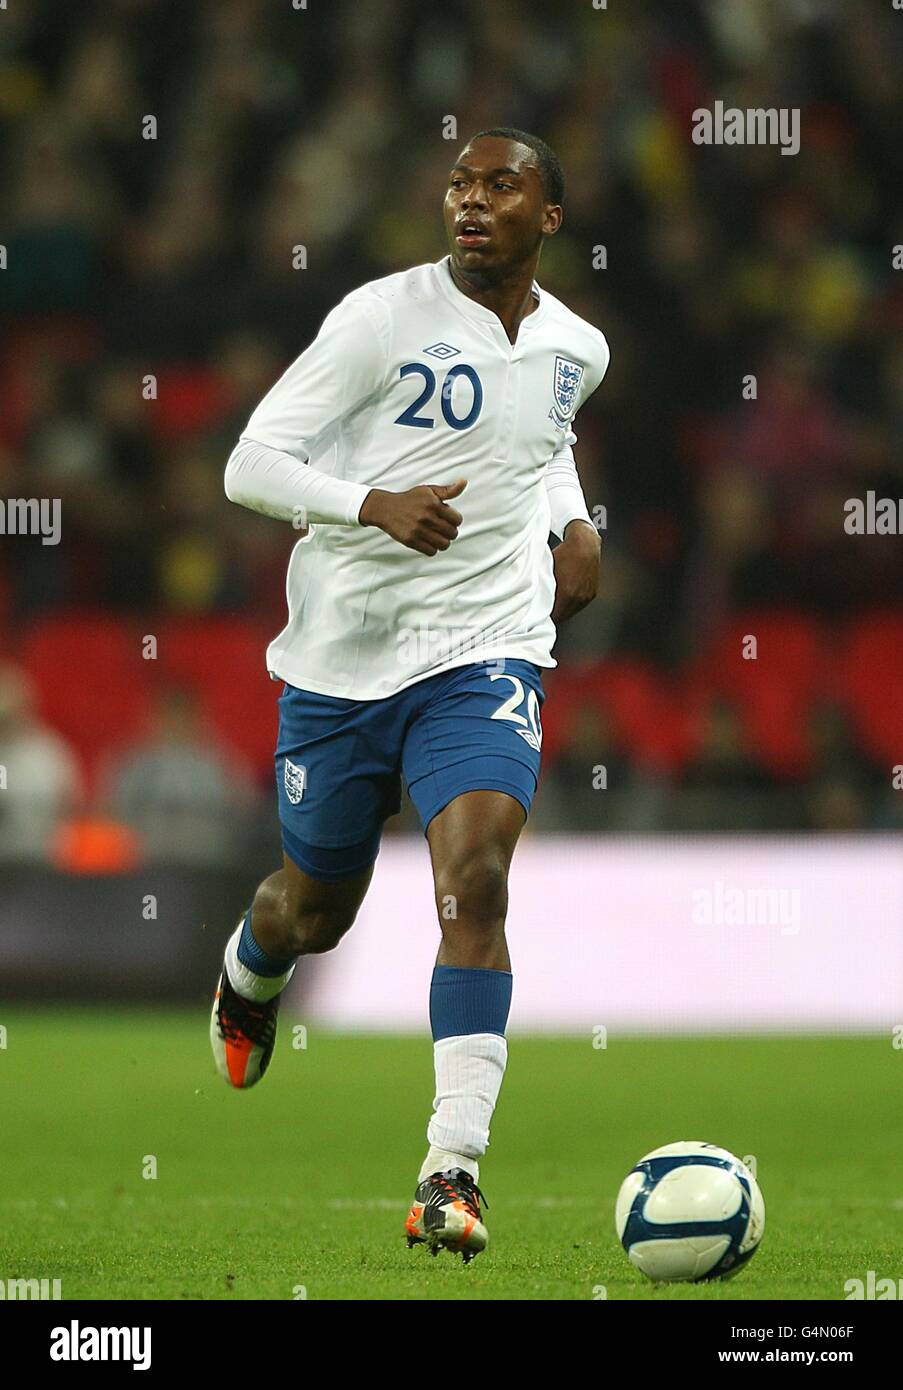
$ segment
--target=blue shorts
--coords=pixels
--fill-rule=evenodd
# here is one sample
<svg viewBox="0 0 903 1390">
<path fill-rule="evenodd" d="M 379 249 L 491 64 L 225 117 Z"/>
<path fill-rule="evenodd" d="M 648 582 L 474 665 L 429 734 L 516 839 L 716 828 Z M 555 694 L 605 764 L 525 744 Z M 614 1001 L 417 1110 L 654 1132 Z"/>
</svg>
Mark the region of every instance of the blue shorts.
<svg viewBox="0 0 903 1390">
<path fill-rule="evenodd" d="M 517 798 L 528 815 L 539 776 L 543 693 L 539 667 L 523 659 L 501 659 L 459 667 L 419 681 L 394 695 L 378 700 L 358 701 L 314 693 L 286 685 L 280 699 L 276 773 L 283 847 L 289 858 L 311 877 L 331 881 L 354 875 L 370 865 L 377 857 L 384 820 L 400 810 L 402 774 L 425 831 L 433 817 L 461 792 L 494 788 Z"/>
</svg>

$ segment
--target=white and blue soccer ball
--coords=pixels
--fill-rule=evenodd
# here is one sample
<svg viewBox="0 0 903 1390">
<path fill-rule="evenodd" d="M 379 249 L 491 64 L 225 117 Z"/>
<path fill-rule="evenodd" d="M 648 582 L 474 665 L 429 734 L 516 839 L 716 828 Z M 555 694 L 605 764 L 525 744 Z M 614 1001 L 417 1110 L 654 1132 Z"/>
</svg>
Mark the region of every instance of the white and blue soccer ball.
<svg viewBox="0 0 903 1390">
<path fill-rule="evenodd" d="M 752 1171 L 729 1151 L 712 1144 L 695 1141 L 681 1141 L 658 1148 L 644 1156 L 627 1175 L 618 1194 L 615 1217 L 617 1233 L 633 1265 L 654 1282 L 699 1281 L 732 1276 L 752 1257 L 763 1235 L 765 1220 L 764 1201 Z"/>
</svg>

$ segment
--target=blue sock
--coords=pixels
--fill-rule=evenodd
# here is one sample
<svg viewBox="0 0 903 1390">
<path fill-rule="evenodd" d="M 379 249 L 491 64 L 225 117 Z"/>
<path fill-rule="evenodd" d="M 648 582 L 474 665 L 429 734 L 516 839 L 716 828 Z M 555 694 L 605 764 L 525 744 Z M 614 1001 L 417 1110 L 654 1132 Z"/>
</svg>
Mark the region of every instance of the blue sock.
<svg viewBox="0 0 903 1390">
<path fill-rule="evenodd" d="M 251 926 L 251 910 L 245 916 L 242 930 L 237 949 L 237 957 L 240 963 L 255 974 L 265 977 L 275 977 L 283 975 L 288 971 L 294 962 L 294 956 L 284 960 L 273 958 L 261 948 L 255 938 Z"/>
<path fill-rule="evenodd" d="M 513 980 L 511 972 L 492 969 L 435 965 L 430 990 L 430 1017 L 433 1041 L 472 1034 L 490 1033 L 504 1036 L 511 1003 Z"/>
</svg>

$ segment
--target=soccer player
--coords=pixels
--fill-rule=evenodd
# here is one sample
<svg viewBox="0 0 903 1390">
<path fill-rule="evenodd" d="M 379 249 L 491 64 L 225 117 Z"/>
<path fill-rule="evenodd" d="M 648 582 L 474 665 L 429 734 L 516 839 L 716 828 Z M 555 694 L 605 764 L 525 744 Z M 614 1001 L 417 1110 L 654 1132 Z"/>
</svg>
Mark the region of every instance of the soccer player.
<svg viewBox="0 0 903 1390">
<path fill-rule="evenodd" d="M 562 225 L 563 176 L 559 160 L 542 139 L 502 127 L 474 135 L 452 168 L 443 208 L 450 255 L 361 286 L 328 314 L 318 335 L 256 408 L 226 467 L 225 489 L 231 501 L 305 528 L 288 564 L 289 623 L 267 650 L 268 670 L 283 683 L 276 761 L 284 865 L 264 881 L 228 943 L 210 1025 L 217 1070 L 233 1086 L 246 1089 L 262 1078 L 273 1052 L 279 999 L 301 956 L 331 950 L 351 927 L 372 877 L 384 820 L 399 810 L 401 773 L 428 840 L 442 938 L 428 996 L 435 1064 L 435 1097 L 415 1197 L 406 1224 L 408 1243 L 460 1251 L 466 1263 L 488 1243 L 477 1179 L 504 1073 L 512 977 L 505 932 L 508 869 L 536 789 L 541 749 L 542 668 L 554 667 L 555 624 L 587 605 L 597 591 L 601 542 L 586 508 L 572 453 L 574 416 L 606 372 L 610 354 L 603 334 L 538 286 L 535 277 L 544 241 Z"/>
</svg>

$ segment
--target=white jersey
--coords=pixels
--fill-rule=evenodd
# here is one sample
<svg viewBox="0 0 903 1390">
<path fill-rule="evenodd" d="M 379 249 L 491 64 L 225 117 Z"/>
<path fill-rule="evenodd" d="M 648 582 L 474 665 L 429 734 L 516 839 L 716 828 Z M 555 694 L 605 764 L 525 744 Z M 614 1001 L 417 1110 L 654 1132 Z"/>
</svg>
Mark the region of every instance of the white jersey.
<svg viewBox="0 0 903 1390">
<path fill-rule="evenodd" d="M 288 623 L 267 650 L 269 672 L 292 685 L 332 696 L 366 700 L 384 698 L 428 676 L 475 661 L 509 656 L 552 668 L 554 573 L 548 532 L 562 533 L 569 519 L 588 516 L 573 462 L 573 417 L 608 369 L 609 353 L 604 335 L 534 283 L 537 307 L 522 320 L 513 346 L 496 314 L 460 292 L 452 280 L 448 257 L 364 285 L 347 296 L 327 317 L 315 341 L 291 366 L 255 410 L 227 467 L 226 491 L 234 501 L 311 527 L 292 552 L 287 579 Z M 448 549 L 428 557 L 357 521 L 370 488 L 399 492 L 424 484 L 448 484 L 465 477 L 468 487 L 451 503 L 464 519 Z"/>
</svg>

